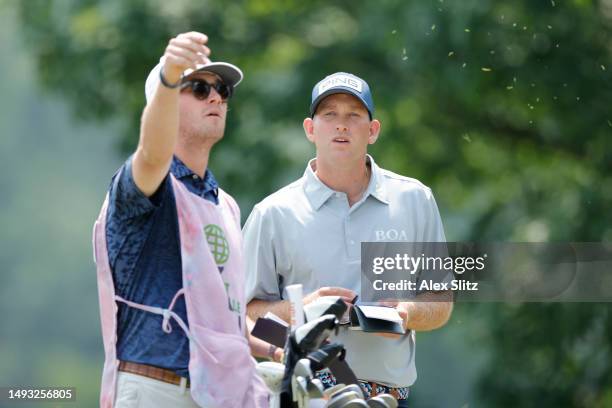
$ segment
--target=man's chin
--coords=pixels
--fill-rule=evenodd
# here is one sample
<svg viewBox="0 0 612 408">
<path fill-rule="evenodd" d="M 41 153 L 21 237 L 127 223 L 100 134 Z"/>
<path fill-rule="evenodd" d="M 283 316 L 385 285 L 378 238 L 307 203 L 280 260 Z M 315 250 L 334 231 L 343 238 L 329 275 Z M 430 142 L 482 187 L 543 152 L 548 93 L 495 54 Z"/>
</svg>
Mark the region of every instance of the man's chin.
<svg viewBox="0 0 612 408">
<path fill-rule="evenodd" d="M 346 149 L 338 149 L 336 150 L 330 151 L 328 155 L 334 160 L 343 160 L 341 161 L 348 160 L 350 161 L 360 156 L 358 153 L 352 150 Z"/>
<path fill-rule="evenodd" d="M 203 129 L 202 130 L 201 134 L 204 139 L 209 140 L 217 141 L 223 138 L 224 134 L 225 126 L 221 127 L 211 126 Z"/>
</svg>

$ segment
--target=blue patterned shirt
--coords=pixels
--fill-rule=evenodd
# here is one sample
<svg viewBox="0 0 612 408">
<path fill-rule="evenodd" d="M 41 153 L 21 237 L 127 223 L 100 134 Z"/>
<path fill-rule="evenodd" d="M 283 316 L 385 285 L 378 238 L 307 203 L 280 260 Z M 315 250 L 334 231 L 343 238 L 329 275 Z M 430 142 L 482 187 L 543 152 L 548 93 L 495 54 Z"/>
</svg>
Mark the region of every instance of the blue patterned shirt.
<svg viewBox="0 0 612 408">
<path fill-rule="evenodd" d="M 182 272 L 178 221 L 174 194 L 169 174 L 164 180 L 156 192 L 150 197 L 146 197 L 138 188 L 133 181 L 130 157 L 113 177 L 109 191 L 109 203 L 107 215 L 106 233 L 109 261 L 117 295 L 137 303 L 159 307 L 168 307 L 173 297 L 182 286 Z M 162 317 L 119 303 L 117 319 L 117 358 L 122 360 L 152 365 L 172 370 L 184 377 L 188 377 L 189 342 L 181 328 L 175 323 L 171 334 L 166 334 L 161 327 Z M 211 171 L 207 170 L 203 179 L 194 173 L 175 156 L 169 171 L 193 193 L 218 205 L 218 185 Z M 173 309 L 188 323 L 184 299 L 181 295 Z"/>
</svg>

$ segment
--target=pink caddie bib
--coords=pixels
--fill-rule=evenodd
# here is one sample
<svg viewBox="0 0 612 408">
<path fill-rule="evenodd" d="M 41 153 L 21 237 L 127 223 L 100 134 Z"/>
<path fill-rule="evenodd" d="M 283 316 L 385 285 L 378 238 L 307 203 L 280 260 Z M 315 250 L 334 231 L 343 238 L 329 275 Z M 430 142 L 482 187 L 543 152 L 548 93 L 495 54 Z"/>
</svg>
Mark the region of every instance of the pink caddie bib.
<svg viewBox="0 0 612 408">
<path fill-rule="evenodd" d="M 170 175 L 175 195 L 179 225 L 183 287 L 166 308 L 137 304 L 119 297 L 115 293 L 106 245 L 106 217 L 108 202 L 107 196 L 95 225 L 93 234 L 94 258 L 96 263 L 102 332 L 105 352 L 105 360 L 101 386 L 100 407 L 112 408 L 114 403 L 118 363 L 116 354 L 117 328 L 117 300 L 130 306 L 163 316 L 161 329 L 168 333 L 172 330 L 170 320 L 174 319 L 189 338 L 190 355 L 189 368 L 191 397 L 200 407 L 257 408 L 268 407 L 269 394 L 264 382 L 256 375 L 255 366 L 245 335 L 245 311 L 244 274 L 239 210 L 234 200 L 219 188 L 219 206 L 188 191 L 183 184 Z M 177 299 L 181 295 L 185 296 L 189 326 L 172 310 Z"/>
</svg>

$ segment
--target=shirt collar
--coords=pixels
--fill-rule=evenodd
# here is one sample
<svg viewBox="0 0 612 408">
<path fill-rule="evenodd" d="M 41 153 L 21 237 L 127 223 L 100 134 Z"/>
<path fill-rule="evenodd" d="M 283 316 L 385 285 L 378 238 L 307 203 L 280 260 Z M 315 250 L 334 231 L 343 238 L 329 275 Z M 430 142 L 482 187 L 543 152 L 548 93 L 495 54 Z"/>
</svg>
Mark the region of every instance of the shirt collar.
<svg viewBox="0 0 612 408">
<path fill-rule="evenodd" d="M 171 173 L 178 179 L 182 179 L 187 177 L 192 178 L 196 174 L 189 168 L 177 157 L 173 155 L 173 158 L 170 169 Z M 204 189 L 203 193 L 212 192 L 216 195 L 218 194 L 218 183 L 215 178 L 212 172 L 208 167 L 204 175 Z"/>
<path fill-rule="evenodd" d="M 334 192 L 334 191 L 322 182 L 315 173 L 313 167 L 317 160 L 313 158 L 308 163 L 304 175 L 304 191 L 314 209 L 318 211 L 321 206 L 325 203 Z"/>
<path fill-rule="evenodd" d="M 173 158 L 170 169 L 171 173 L 178 179 L 183 178 L 188 176 L 192 177 L 195 173 L 184 164 L 180 159 L 173 155 Z"/>
<path fill-rule="evenodd" d="M 375 162 L 373 158 L 369 155 L 367 155 L 367 160 L 371 166 L 372 175 L 366 194 L 372 195 L 374 197 L 384 204 L 389 204 L 387 188 L 383 171 Z"/>
<path fill-rule="evenodd" d="M 318 211 L 321 207 L 335 192 L 321 181 L 317 176 L 313 168 L 315 164 L 315 159 L 311 159 L 308 163 L 304 175 L 304 190 L 307 197 L 311 203 L 314 209 Z M 370 155 L 366 155 L 366 161 L 371 165 L 371 176 L 369 185 L 364 194 L 367 196 L 371 195 L 380 201 L 385 204 L 389 204 L 387 192 L 382 171 L 376 164 Z"/>
</svg>

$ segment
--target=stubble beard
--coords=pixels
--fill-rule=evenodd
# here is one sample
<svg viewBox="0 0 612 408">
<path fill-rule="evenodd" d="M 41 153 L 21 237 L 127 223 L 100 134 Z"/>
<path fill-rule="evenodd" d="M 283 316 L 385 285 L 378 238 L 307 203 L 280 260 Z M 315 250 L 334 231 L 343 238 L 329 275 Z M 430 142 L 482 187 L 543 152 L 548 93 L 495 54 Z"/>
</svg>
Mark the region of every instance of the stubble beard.
<svg viewBox="0 0 612 408">
<path fill-rule="evenodd" d="M 225 127 L 225 123 L 217 125 L 213 124 L 202 124 L 199 128 L 189 127 L 190 128 L 182 127 L 181 126 L 180 133 L 184 143 L 192 148 L 199 148 L 207 146 L 211 147 L 216 143 L 223 138 Z"/>
</svg>

